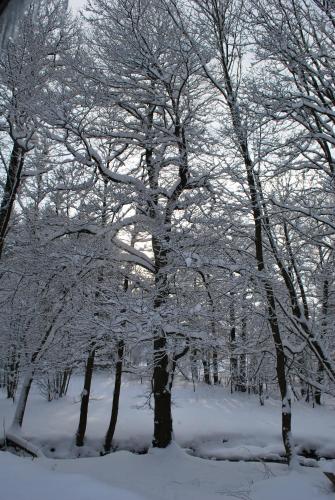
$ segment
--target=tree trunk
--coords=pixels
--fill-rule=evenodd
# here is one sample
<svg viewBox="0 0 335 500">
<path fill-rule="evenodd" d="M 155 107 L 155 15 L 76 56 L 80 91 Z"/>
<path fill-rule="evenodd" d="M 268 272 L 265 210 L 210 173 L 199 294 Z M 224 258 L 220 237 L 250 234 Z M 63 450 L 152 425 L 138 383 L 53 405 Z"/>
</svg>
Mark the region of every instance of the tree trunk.
<svg viewBox="0 0 335 500">
<path fill-rule="evenodd" d="M 185 356 L 189 350 L 189 346 L 187 341 L 187 344 L 183 350 L 179 353 L 174 352 L 172 356 L 172 363 L 170 369 L 170 373 L 169 388 L 170 392 L 172 391 L 173 383 L 177 365 L 178 360 Z M 186 379 L 188 382 L 188 379 L 181 370 L 179 367 L 179 369 L 182 374 Z"/>
<path fill-rule="evenodd" d="M 0 208 L 0 259 L 1 257 L 10 218 L 21 179 L 21 175 L 24 162 L 25 151 L 15 140 L 13 147 L 7 173 L 6 183 L 4 189 L 3 196 Z"/>
<path fill-rule="evenodd" d="M 17 404 L 14 416 L 11 427 L 11 432 L 15 432 L 15 429 L 22 427 L 23 420 L 25 412 L 27 402 L 32 383 L 33 382 L 34 372 L 32 369 L 29 369 L 24 379 L 19 398 Z"/>
<path fill-rule="evenodd" d="M 236 323 L 235 312 L 234 295 L 231 291 L 231 302 L 229 310 L 231 331 L 230 329 L 230 366 L 231 388 L 231 394 L 236 390 L 237 386 L 238 365 L 238 361 L 237 357 L 234 352 L 236 347 Z"/>
<path fill-rule="evenodd" d="M 90 351 L 87 360 L 85 372 L 84 387 L 81 395 L 81 399 L 80 416 L 78 428 L 76 434 L 76 446 L 80 447 L 83 446 L 86 431 L 89 401 L 94 364 L 95 352 L 95 346 Z"/>
<path fill-rule="evenodd" d="M 218 362 L 218 358 L 217 349 L 215 348 L 214 347 L 212 356 L 213 362 L 213 381 L 214 385 L 218 385 L 219 383 L 219 379 Z"/>
<path fill-rule="evenodd" d="M 122 373 L 123 364 L 124 348 L 124 341 L 121 339 L 118 343 L 118 347 L 117 352 L 118 358 L 116 363 L 114 389 L 112 407 L 111 417 L 108 429 L 105 438 L 104 449 L 105 453 L 109 453 L 111 449 L 112 442 L 114 435 L 118 416 L 119 404 L 119 400 L 121 387 Z"/>
<path fill-rule="evenodd" d="M 204 381 L 207 385 L 211 385 L 210 373 L 210 369 L 208 360 L 206 357 L 206 353 L 204 353 L 203 356 L 202 360 L 204 372 Z"/>
<path fill-rule="evenodd" d="M 245 353 L 241 353 L 239 359 L 239 391 L 242 392 L 246 392 L 247 388 L 247 356 Z M 244 347 L 245 346 L 247 338 L 247 325 L 246 318 L 243 314 L 242 318 L 241 335 L 241 343 Z"/>
<path fill-rule="evenodd" d="M 72 369 L 70 368 L 66 369 L 65 369 L 62 375 L 62 380 L 60 390 L 59 397 L 62 397 L 67 394 L 69 384 L 72 373 Z"/>
<path fill-rule="evenodd" d="M 146 162 L 148 171 L 150 188 L 153 190 L 150 201 L 149 214 L 156 225 L 156 229 L 152 234 L 152 247 L 155 263 L 155 283 L 156 291 L 154 305 L 157 314 L 162 318 L 160 309 L 166 302 L 169 295 L 168 271 L 168 257 L 170 249 L 170 243 L 172 219 L 178 201 L 187 185 L 189 176 L 188 167 L 187 143 L 179 112 L 179 106 L 172 92 L 170 95 L 173 111 L 175 115 L 174 134 L 179 156 L 179 167 L 178 171 L 179 179 L 168 199 L 165 206 L 163 224 L 161 219 L 157 218 L 158 196 L 157 190 L 158 186 L 158 172 L 153 159 L 152 136 L 154 106 L 152 107 L 148 117 L 148 146 L 146 150 Z M 160 325 L 154 332 L 154 340 L 153 344 L 154 352 L 153 388 L 155 405 L 154 414 L 154 432 L 153 447 L 164 448 L 169 445 L 172 440 L 172 427 L 171 394 L 169 387 L 170 376 L 169 369 L 169 356 L 167 348 L 167 338 Z"/>
<path fill-rule="evenodd" d="M 232 62 L 240 62 L 235 60 L 233 55 L 227 55 L 224 43 L 227 34 L 222 32 L 224 26 L 225 12 L 220 4 L 214 0 L 210 2 L 211 8 L 211 20 L 220 36 L 217 36 L 217 48 L 221 66 L 223 79 L 223 88 L 209 72 L 208 68 L 204 66 L 205 72 L 211 81 L 223 95 L 226 100 L 229 109 L 235 136 L 241 156 L 244 162 L 254 224 L 254 237 L 256 264 L 259 275 L 259 279 L 265 291 L 268 313 L 268 320 L 275 346 L 277 378 L 282 400 L 282 433 L 288 464 L 292 459 L 291 432 L 291 402 L 288 396 L 285 368 L 285 355 L 279 327 L 273 287 L 270 280 L 267 276 L 263 248 L 263 221 L 264 217 L 257 179 L 257 174 L 254 169 L 254 165 L 249 151 L 247 131 L 244 126 L 239 107 L 238 92 L 231 74 Z"/>
<path fill-rule="evenodd" d="M 169 445 L 172 440 L 172 424 L 171 401 L 171 393 L 169 389 L 169 360 L 166 348 L 166 338 L 157 334 L 154 340 L 154 362 L 153 385 L 154 398 L 155 402 L 154 417 L 154 433 L 153 446 L 159 448 L 164 448 Z"/>
<path fill-rule="evenodd" d="M 317 382 L 321 384 L 322 384 L 324 376 L 323 364 L 319 361 L 318 360 L 317 378 Z M 314 396 L 315 402 L 317 405 L 321 405 L 322 392 L 321 389 L 317 388 L 315 390 Z"/>
<path fill-rule="evenodd" d="M 7 398 L 14 401 L 18 385 L 19 377 L 19 366 L 20 362 L 19 359 L 19 355 L 17 352 L 15 345 L 13 345 L 10 350 L 10 352 L 8 355 L 8 360 L 7 364 L 5 368 L 5 383 L 7 391 Z"/>
<path fill-rule="evenodd" d="M 322 320 L 321 327 L 322 337 L 326 336 L 327 332 L 327 320 L 329 301 L 329 280 L 325 279 L 323 283 L 322 307 Z M 322 385 L 324 378 L 324 367 L 323 363 L 319 359 L 318 363 L 318 367 L 317 382 Z M 316 389 L 315 394 L 315 402 L 317 405 L 321 405 L 321 398 L 322 394 L 321 389 Z"/>
<path fill-rule="evenodd" d="M 22 427 L 23 420 L 25 412 L 27 401 L 33 380 L 36 366 L 44 351 L 47 347 L 51 337 L 52 338 L 53 322 L 48 329 L 41 342 L 38 348 L 34 352 L 31 357 L 30 366 L 24 380 L 21 390 L 19 398 L 17 402 L 16 410 L 14 416 L 11 428 L 14 429 L 18 427 Z M 63 307 L 63 305 L 60 309 L 60 313 Z"/>
<path fill-rule="evenodd" d="M 193 383 L 194 385 L 194 383 L 199 381 L 198 365 L 197 360 L 197 350 L 194 348 L 192 348 L 190 354 L 190 361 L 191 375 Z"/>
</svg>

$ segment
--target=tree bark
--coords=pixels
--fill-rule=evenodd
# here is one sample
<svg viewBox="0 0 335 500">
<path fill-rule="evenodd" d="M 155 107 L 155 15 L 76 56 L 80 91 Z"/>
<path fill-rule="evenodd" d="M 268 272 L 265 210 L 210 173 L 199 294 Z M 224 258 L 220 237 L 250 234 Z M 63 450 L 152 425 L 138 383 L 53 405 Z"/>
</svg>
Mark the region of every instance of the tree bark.
<svg viewBox="0 0 335 500">
<path fill-rule="evenodd" d="M 214 347 L 212 355 L 213 365 L 213 381 L 214 385 L 218 385 L 219 383 L 219 379 L 218 362 L 218 358 L 217 349 L 215 348 Z"/>
<path fill-rule="evenodd" d="M 190 363 L 191 375 L 193 383 L 194 385 L 194 383 L 199 381 L 198 365 L 197 360 L 197 351 L 195 348 L 191 348 L 190 357 Z"/>
<path fill-rule="evenodd" d="M 123 364 L 124 348 L 124 340 L 119 340 L 118 345 L 117 354 L 118 358 L 116 363 L 114 389 L 111 416 L 109 426 L 105 437 L 104 450 L 106 454 L 110 452 L 114 435 L 118 416 L 119 405 L 119 401 L 121 386 Z"/>
<path fill-rule="evenodd" d="M 80 447 L 83 446 L 85 437 L 87 422 L 88 410 L 92 378 L 94 365 L 95 353 L 95 346 L 90 351 L 88 356 L 86 365 L 84 383 L 84 387 L 81 395 L 81 399 L 80 416 L 78 428 L 76 434 L 76 446 Z"/>
<path fill-rule="evenodd" d="M 262 205 L 258 188 L 259 184 L 249 150 L 247 135 L 241 117 L 238 99 L 238 92 L 234 87 L 233 80 L 230 73 L 232 65 L 233 56 L 226 52 L 225 40 L 233 33 L 224 33 L 226 13 L 217 2 L 213 0 L 211 4 L 213 8 L 212 18 L 217 34 L 217 46 L 223 75 L 224 89 L 208 71 L 205 65 L 204 70 L 211 81 L 223 95 L 226 100 L 229 109 L 235 136 L 241 156 L 244 162 L 254 224 L 254 238 L 256 265 L 259 275 L 259 279 L 265 291 L 268 313 L 268 320 L 274 343 L 276 355 L 276 373 L 282 401 L 282 435 L 288 463 L 291 462 L 293 451 L 291 440 L 291 401 L 288 395 L 285 368 L 285 353 L 278 322 L 274 292 L 270 280 L 267 276 L 263 248 L 263 218 Z"/>
<path fill-rule="evenodd" d="M 236 345 L 236 321 L 235 312 L 234 295 L 231 291 L 231 301 L 229 310 L 230 322 L 230 366 L 231 388 L 231 394 L 236 390 L 237 386 L 238 365 L 238 361 L 237 357 L 235 353 Z"/>
<path fill-rule="evenodd" d="M 15 200 L 21 180 L 22 169 L 24 164 L 25 150 L 15 140 L 14 143 L 10 159 L 5 186 L 0 208 L 0 260 L 2 255 L 5 239 L 7 234 L 8 226 Z"/>
<path fill-rule="evenodd" d="M 325 336 L 327 332 L 327 320 L 329 301 L 329 280 L 326 278 L 323 283 L 322 304 L 322 322 L 321 326 L 322 332 L 322 336 Z M 319 359 L 318 364 L 318 368 L 317 383 L 322 384 L 324 377 L 324 368 L 323 364 Z M 321 389 L 316 389 L 315 394 L 315 402 L 317 405 L 321 405 L 321 398 L 322 394 Z"/>
<path fill-rule="evenodd" d="M 32 383 L 33 382 L 34 372 L 32 369 L 29 369 L 24 379 L 19 398 L 17 404 L 14 416 L 11 427 L 11 431 L 15 431 L 15 429 L 22 427 L 23 420 L 25 412 L 27 402 Z"/>
<path fill-rule="evenodd" d="M 205 352 L 204 351 L 202 359 L 204 374 L 204 379 L 203 377 L 204 382 L 208 385 L 211 385 L 210 370 L 209 362 L 207 358 L 207 353 Z"/>
<path fill-rule="evenodd" d="M 171 392 L 169 386 L 169 359 L 166 347 L 166 338 L 162 336 L 156 336 L 154 340 L 154 362 L 153 385 L 154 398 L 155 402 L 154 415 L 154 432 L 153 447 L 164 448 L 169 445 L 172 439 L 172 423 L 171 400 Z"/>
<path fill-rule="evenodd" d="M 19 379 L 19 370 L 20 358 L 16 348 L 15 344 L 13 344 L 10 349 L 8 356 L 8 360 L 5 369 L 5 383 L 7 391 L 7 398 L 14 401 L 18 385 Z"/>
<path fill-rule="evenodd" d="M 241 353 L 239 359 L 239 391 L 242 392 L 246 392 L 247 388 L 247 356 L 245 353 Z M 241 343 L 244 347 L 247 339 L 247 325 L 246 316 L 244 315 L 242 316 L 241 335 Z"/>
<path fill-rule="evenodd" d="M 72 368 L 66 368 L 62 374 L 62 381 L 60 389 L 59 397 L 62 397 L 67 394 L 67 392 L 70 380 L 72 373 Z"/>
</svg>

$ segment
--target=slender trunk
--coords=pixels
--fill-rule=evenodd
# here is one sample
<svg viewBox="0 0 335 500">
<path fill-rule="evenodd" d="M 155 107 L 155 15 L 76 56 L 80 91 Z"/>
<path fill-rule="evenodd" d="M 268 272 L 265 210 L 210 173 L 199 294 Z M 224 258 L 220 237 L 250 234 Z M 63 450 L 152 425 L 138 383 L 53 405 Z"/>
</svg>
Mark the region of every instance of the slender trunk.
<svg viewBox="0 0 335 500">
<path fill-rule="evenodd" d="M 335 380 L 335 367 L 323 346 L 310 328 L 308 321 L 309 317 L 306 297 L 304 291 L 302 280 L 297 272 L 297 278 L 302 296 L 303 306 L 303 310 L 300 306 L 298 294 L 295 288 L 295 285 L 289 272 L 281 258 L 272 233 L 266 206 L 262 192 L 261 183 L 257 182 L 262 207 L 263 207 L 264 216 L 263 216 L 265 228 L 272 251 L 286 287 L 290 298 L 292 314 L 295 319 L 291 322 L 299 335 L 302 335 L 307 342 L 309 347 L 323 366 L 323 370 L 325 370 L 333 381 Z"/>
<path fill-rule="evenodd" d="M 33 382 L 34 372 L 32 369 L 29 369 L 24 379 L 20 394 L 18 399 L 14 416 L 11 427 L 11 431 L 15 431 L 15 429 L 22 427 L 23 420 L 26 408 L 28 398 L 32 383 Z"/>
<path fill-rule="evenodd" d="M 271 282 L 266 275 L 266 270 L 263 246 L 263 221 L 262 204 L 259 197 L 257 177 L 254 171 L 253 164 L 249 154 L 247 143 L 242 130 L 238 108 L 233 100 L 230 105 L 233 115 L 233 120 L 237 137 L 240 138 L 240 148 L 245 164 L 254 222 L 254 237 L 257 268 L 265 293 L 268 312 L 268 320 L 274 343 L 276 355 L 276 371 L 278 384 L 281 396 L 282 406 L 282 437 L 288 463 L 290 465 L 294 451 L 293 449 L 291 433 L 291 399 L 288 393 L 288 388 L 285 369 L 286 358 L 279 325 L 274 292 Z"/>
<path fill-rule="evenodd" d="M 245 353 L 241 353 L 243 354 L 240 354 L 239 363 L 239 391 L 242 392 L 246 392 L 247 386 L 247 357 Z M 247 325 L 246 316 L 244 315 L 242 316 L 241 335 L 241 342 L 243 346 L 245 346 L 247 338 Z"/>
<path fill-rule="evenodd" d="M 120 340 L 118 343 L 118 347 L 117 352 L 118 358 L 116 363 L 114 389 L 111 416 L 109 426 L 105 437 L 104 450 L 106 454 L 110 452 L 115 431 L 118 415 L 119 405 L 119 401 L 121 386 L 123 364 L 124 350 L 124 341 Z"/>
<path fill-rule="evenodd" d="M 0 258 L 1 258 L 10 218 L 20 183 L 22 170 L 24 162 L 25 151 L 15 140 L 13 147 L 7 173 L 7 176 L 0 208 Z"/>
<path fill-rule="evenodd" d="M 319 360 L 318 364 L 317 373 L 317 382 L 320 384 L 322 384 L 324 378 L 324 374 L 323 365 Z M 320 388 L 316 388 L 315 391 L 314 396 L 315 402 L 317 405 L 321 405 L 322 392 Z"/>
<path fill-rule="evenodd" d="M 59 397 L 62 397 L 67 394 L 69 384 L 72 372 L 72 370 L 70 367 L 69 369 L 65 369 L 62 375 L 62 378 L 60 390 Z"/>
<path fill-rule="evenodd" d="M 194 347 L 193 349 L 192 347 L 190 355 L 191 375 L 193 383 L 194 385 L 194 383 L 199 381 L 198 365 L 197 360 L 197 351 Z"/>
<path fill-rule="evenodd" d="M 202 364 L 203 364 L 204 376 L 203 380 L 207 385 L 211 385 L 210 373 L 210 369 L 209 364 L 207 357 L 207 353 L 203 353 Z"/>
<path fill-rule="evenodd" d="M 76 434 L 76 446 L 80 447 L 83 446 L 86 431 L 88 411 L 89 402 L 91 386 L 94 365 L 95 351 L 95 346 L 90 351 L 88 356 L 86 365 L 84 383 L 84 387 L 81 395 L 81 399 L 80 416 L 78 428 Z"/>
<path fill-rule="evenodd" d="M 83 446 L 86 432 L 90 394 L 94 365 L 96 348 L 96 344 L 91 341 L 90 351 L 89 352 L 85 369 L 84 386 L 81 396 L 81 400 L 80 415 L 78 427 L 76 434 L 76 446 L 80 447 Z M 107 217 L 107 199 L 108 179 L 104 178 L 104 183 L 102 204 L 101 217 L 101 224 L 104 229 L 106 227 Z M 98 274 L 98 284 L 103 283 L 103 268 L 100 268 Z M 95 293 L 96 305 L 99 305 L 100 290 L 98 285 Z M 95 312 L 95 317 L 99 316 L 99 312 Z"/>
<path fill-rule="evenodd" d="M 237 357 L 234 352 L 236 347 L 236 324 L 235 311 L 234 296 L 231 292 L 232 299 L 231 297 L 231 302 L 229 310 L 231 331 L 230 329 L 230 366 L 231 388 L 231 394 L 236 390 L 237 385 L 238 361 Z"/>
<path fill-rule="evenodd" d="M 7 391 L 7 398 L 15 400 L 15 397 L 18 385 L 19 377 L 19 369 L 20 359 L 16 349 L 15 345 L 13 345 L 10 352 L 8 356 L 8 362 L 6 367 L 5 376 L 5 383 Z"/>
<path fill-rule="evenodd" d="M 45 349 L 47 349 L 49 343 L 52 337 L 53 327 L 54 322 L 53 321 L 45 334 L 38 348 L 32 354 L 30 362 L 30 366 L 26 375 L 24 379 L 19 398 L 17 404 L 12 425 L 12 428 L 22 427 L 23 420 L 25 412 L 27 401 L 32 383 L 35 371 L 36 366 L 43 354 Z M 63 308 L 61 305 L 60 312 L 61 312 Z"/>
<path fill-rule="evenodd" d="M 268 311 L 268 320 L 274 342 L 276 355 L 276 366 L 277 378 L 282 401 L 282 433 L 288 464 L 292 459 L 291 431 L 291 401 L 288 395 L 285 368 L 285 355 L 279 327 L 274 293 L 271 282 L 267 276 L 263 248 L 263 220 L 262 205 L 259 196 L 257 177 L 249 151 L 247 135 L 240 113 L 238 98 L 238 91 L 235 87 L 231 75 L 231 55 L 227 54 L 224 42 L 226 34 L 222 32 L 225 15 L 218 2 L 211 2 L 213 9 L 213 21 L 215 28 L 219 34 L 217 45 L 224 82 L 224 90 L 223 94 L 229 108 L 236 140 L 245 166 L 247 182 L 249 191 L 254 222 L 254 238 L 256 262 L 260 281 L 264 287 Z M 207 67 L 204 67 L 207 75 L 221 93 L 222 88 L 215 78 L 213 79 L 208 71 Z"/>
<path fill-rule="evenodd" d="M 228 89 L 230 97 L 229 105 L 235 130 L 236 136 L 239 141 L 240 151 L 245 165 L 254 222 L 254 237 L 256 261 L 261 283 L 262 283 L 265 291 L 268 313 L 268 320 L 274 343 L 276 355 L 276 372 L 282 403 L 282 436 L 288 464 L 291 463 L 293 452 L 291 433 L 291 400 L 288 394 L 288 389 L 285 370 L 285 364 L 286 358 L 285 354 L 279 326 L 274 293 L 272 285 L 266 274 L 265 262 L 263 248 L 263 220 L 262 205 L 259 197 L 257 177 L 254 171 L 253 163 L 250 156 L 246 137 L 241 122 L 240 114 L 235 95 L 231 89 L 232 87 L 229 76 L 225 76 L 229 81 Z"/>
<path fill-rule="evenodd" d="M 217 349 L 215 348 L 214 347 L 212 356 L 213 362 L 213 381 L 214 385 L 218 385 L 219 383 L 219 379 L 218 362 L 218 358 Z"/>
<path fill-rule="evenodd" d="M 210 287 L 208 277 L 202 271 L 198 271 L 201 277 L 204 284 L 206 290 L 211 311 L 211 318 L 210 322 L 212 342 L 215 342 L 217 337 L 216 333 L 215 316 L 215 310 L 214 299 Z M 213 363 L 212 367 L 213 375 L 213 381 L 214 385 L 219 384 L 218 370 L 217 351 L 214 347 L 212 357 Z M 203 360 L 204 368 L 204 378 L 206 383 L 210 384 L 210 367 L 208 371 L 209 372 L 207 377 L 207 366 Z"/>
<path fill-rule="evenodd" d="M 263 385 L 263 381 L 261 378 L 259 381 L 259 397 L 260 405 L 263 406 L 264 406 L 264 396 Z"/>
<path fill-rule="evenodd" d="M 185 356 L 189 350 L 189 345 L 187 340 L 187 344 L 183 350 L 179 353 L 174 352 L 172 358 L 172 363 L 170 373 L 169 390 L 172 391 L 173 382 L 178 360 Z M 184 376 L 183 372 L 181 372 Z M 188 380 L 187 378 L 186 376 L 186 380 Z"/>
<path fill-rule="evenodd" d="M 274 291 L 271 283 L 264 273 L 266 272 L 263 250 L 262 217 L 262 212 L 257 191 L 257 184 L 253 170 L 253 166 L 245 146 L 245 162 L 247 169 L 247 175 L 252 205 L 255 228 L 255 244 L 257 267 L 260 275 L 260 279 L 263 284 L 266 296 L 268 312 L 268 320 L 274 342 L 276 357 L 276 371 L 279 389 L 280 390 L 282 405 L 282 437 L 288 463 L 290 465 L 294 451 L 293 449 L 291 433 L 291 399 L 288 393 L 288 388 L 285 369 L 286 358 L 278 321 Z"/>
<path fill-rule="evenodd" d="M 285 368 L 285 359 L 284 348 L 279 327 L 274 292 L 271 281 L 267 274 L 263 250 L 263 218 L 262 205 L 259 195 L 257 177 L 251 157 L 248 144 L 248 135 L 240 112 L 238 92 L 239 88 L 236 83 L 239 79 L 239 69 L 233 74 L 237 68 L 240 68 L 240 51 L 228 50 L 229 43 L 227 41 L 232 36 L 234 45 L 236 41 L 236 32 L 229 32 L 229 23 L 225 23 L 228 10 L 224 9 L 224 4 L 215 0 L 208 0 L 205 5 L 200 0 L 196 3 L 209 21 L 208 29 L 214 34 L 213 39 L 221 70 L 221 78 L 217 79 L 217 75 L 213 75 L 206 63 L 202 63 L 204 72 L 213 85 L 221 94 L 225 100 L 229 110 L 236 143 L 244 163 L 254 223 L 254 239 L 256 263 L 260 282 L 265 292 L 268 314 L 268 320 L 274 343 L 276 355 L 276 364 L 277 376 L 282 402 L 282 432 L 288 463 L 290 463 L 292 457 L 291 434 L 291 414 L 290 399 L 288 395 Z M 200 55 L 200 62 L 204 61 Z"/>
<path fill-rule="evenodd" d="M 325 336 L 327 332 L 327 320 L 329 300 L 329 280 L 325 279 L 323 283 L 322 308 L 322 319 L 321 328 L 322 336 Z M 319 359 L 318 363 L 317 382 L 322 385 L 324 378 L 324 367 L 323 363 Z M 321 389 L 316 389 L 315 394 L 315 402 L 317 405 L 321 405 L 321 398 L 322 394 Z"/>
<path fill-rule="evenodd" d="M 282 437 L 288 463 L 290 465 L 294 452 L 291 434 L 291 399 L 289 395 L 288 386 L 286 377 L 285 366 L 286 356 L 285 358 L 284 348 L 281 337 L 278 322 L 275 305 L 275 300 L 272 288 L 266 282 L 266 289 L 268 308 L 269 321 L 274 341 L 276 354 L 276 369 L 278 384 L 281 396 L 282 404 Z"/>
</svg>

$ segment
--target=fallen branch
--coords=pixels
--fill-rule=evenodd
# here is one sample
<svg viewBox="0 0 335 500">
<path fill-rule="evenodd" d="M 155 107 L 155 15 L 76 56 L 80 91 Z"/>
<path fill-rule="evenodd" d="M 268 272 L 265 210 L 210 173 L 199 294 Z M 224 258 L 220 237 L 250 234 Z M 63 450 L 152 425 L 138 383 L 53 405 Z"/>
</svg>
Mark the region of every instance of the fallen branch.
<svg viewBox="0 0 335 500">
<path fill-rule="evenodd" d="M 8 448 L 9 447 L 13 448 L 18 451 L 22 451 L 34 458 L 40 458 L 44 457 L 43 452 L 39 448 L 22 437 L 18 435 L 11 433 L 7 433 L 5 437 L 4 448 Z"/>
<path fill-rule="evenodd" d="M 324 471 L 324 473 L 326 476 L 333 484 L 335 487 L 335 474 L 331 472 Z"/>
</svg>

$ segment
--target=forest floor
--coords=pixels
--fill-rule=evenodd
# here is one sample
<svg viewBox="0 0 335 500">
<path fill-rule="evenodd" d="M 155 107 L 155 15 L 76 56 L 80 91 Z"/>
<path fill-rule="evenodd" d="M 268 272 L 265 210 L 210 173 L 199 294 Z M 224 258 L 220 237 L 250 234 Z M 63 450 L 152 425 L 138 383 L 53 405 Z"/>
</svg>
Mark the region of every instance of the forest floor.
<svg viewBox="0 0 335 500">
<path fill-rule="evenodd" d="M 175 442 L 168 450 L 151 450 L 145 454 L 136 454 L 131 452 L 143 453 L 150 447 L 153 427 L 153 414 L 147 403 L 149 394 L 147 384 L 129 380 L 123 383 L 115 442 L 119 451 L 104 457 L 99 456 L 110 413 L 114 381 L 100 373 L 94 376 L 88 421 L 86 445 L 80 452 L 85 458 L 73 460 L 79 453 L 72 443 L 79 417 L 79 405 L 82 380 L 79 376 L 73 377 L 67 397 L 50 403 L 44 400 L 35 387 L 28 402 L 22 436 L 41 448 L 47 458 L 31 460 L 0 452 L 1 489 L 0 500 L 105 500 L 210 500 L 214 499 L 271 500 L 321 500 L 334 498 L 334 491 L 322 471 L 326 461 L 301 460 L 314 467 L 297 466 L 290 472 L 285 465 L 263 461 L 279 460 L 283 453 L 280 426 L 280 403 L 271 397 L 261 407 L 257 396 L 245 394 L 230 394 L 226 388 L 198 385 L 194 393 L 192 384 L 178 382 L 173 393 L 173 411 Z M 335 457 L 335 409 L 333 403 L 315 409 L 305 403 L 295 403 L 293 410 L 293 433 L 298 453 L 313 454 L 329 458 Z M 1 395 L 0 400 L 1 433 L 9 426 L 15 406 Z M 333 461 L 327 461 L 326 467 L 333 467 Z M 243 459 L 239 463 L 227 460 Z"/>
</svg>

